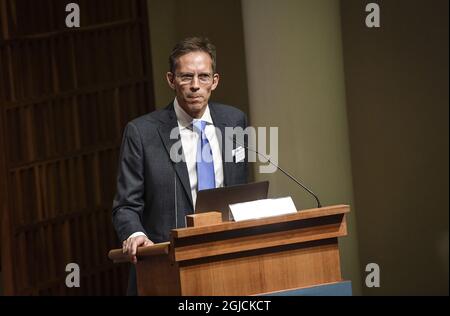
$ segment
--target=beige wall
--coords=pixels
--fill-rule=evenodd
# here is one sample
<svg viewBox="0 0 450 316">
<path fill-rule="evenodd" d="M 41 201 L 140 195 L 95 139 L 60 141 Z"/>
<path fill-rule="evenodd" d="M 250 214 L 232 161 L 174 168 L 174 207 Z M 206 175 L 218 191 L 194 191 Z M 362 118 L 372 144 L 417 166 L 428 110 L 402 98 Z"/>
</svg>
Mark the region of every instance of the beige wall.
<svg viewBox="0 0 450 316">
<path fill-rule="evenodd" d="M 165 78 L 165 75 L 168 70 L 168 57 L 173 47 L 177 40 L 177 32 L 175 22 L 175 0 L 167 0 L 163 1 L 159 0 L 148 0 L 149 23 L 150 33 L 150 41 L 152 58 L 153 76 L 154 83 L 155 103 L 157 108 L 164 108 L 173 98 L 173 92 L 169 87 Z"/>
<path fill-rule="evenodd" d="M 369 29 L 364 26 L 364 1 L 344 0 L 342 4 L 342 13 L 346 78 L 354 181 L 357 212 L 361 265 L 371 262 L 379 263 L 381 270 L 381 288 L 365 288 L 364 295 L 393 295 L 448 294 L 448 220 L 449 205 L 448 200 L 448 143 L 448 103 L 448 0 L 420 1 L 401 0 L 393 1 L 377 1 L 381 8 L 381 29 Z"/>
<path fill-rule="evenodd" d="M 174 94 L 169 88 L 165 80 L 165 75 L 168 69 L 168 57 L 173 47 L 177 41 L 186 37 L 197 35 L 206 36 L 217 46 L 217 67 L 221 77 L 219 86 L 212 96 L 212 100 L 227 104 L 233 105 L 248 113 L 247 79 L 246 72 L 240 0 L 215 1 L 203 0 L 185 0 L 181 1 L 171 0 L 148 0 L 152 54 L 152 58 L 155 86 L 155 96 L 157 108 L 163 107 L 173 100 Z"/>
<path fill-rule="evenodd" d="M 246 0 L 242 2 L 249 83 L 250 117 L 253 126 L 279 126 L 279 161 L 280 165 L 307 183 L 319 196 L 323 205 L 344 204 L 352 204 L 352 212 L 348 218 L 349 236 L 342 239 L 341 257 L 344 277 L 352 280 L 355 295 L 360 293 L 360 274 L 358 258 L 355 215 L 357 211 L 353 206 L 350 155 L 347 126 L 339 1 L 329 0 L 312 1 L 286 0 Z M 275 197 L 291 195 L 298 209 L 310 208 L 315 206 L 314 200 L 295 184 L 279 172 L 272 174 L 261 174 L 255 172 L 256 180 L 269 179 L 271 196 Z"/>
</svg>

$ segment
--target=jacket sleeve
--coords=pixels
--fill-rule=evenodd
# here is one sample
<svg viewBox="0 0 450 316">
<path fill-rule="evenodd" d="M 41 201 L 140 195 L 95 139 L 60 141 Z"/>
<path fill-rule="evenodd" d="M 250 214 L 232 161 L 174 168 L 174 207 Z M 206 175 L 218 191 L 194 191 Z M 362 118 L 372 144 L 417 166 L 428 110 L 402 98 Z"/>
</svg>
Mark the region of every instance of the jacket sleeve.
<svg viewBox="0 0 450 316">
<path fill-rule="evenodd" d="M 113 224 L 120 241 L 124 241 L 131 235 L 136 232 L 142 232 L 146 233 L 142 223 L 144 208 L 144 158 L 143 147 L 141 137 L 137 128 L 131 121 L 126 127 L 124 133 L 120 152 L 117 179 L 117 185 L 116 194 L 113 201 L 112 214 Z"/>
</svg>

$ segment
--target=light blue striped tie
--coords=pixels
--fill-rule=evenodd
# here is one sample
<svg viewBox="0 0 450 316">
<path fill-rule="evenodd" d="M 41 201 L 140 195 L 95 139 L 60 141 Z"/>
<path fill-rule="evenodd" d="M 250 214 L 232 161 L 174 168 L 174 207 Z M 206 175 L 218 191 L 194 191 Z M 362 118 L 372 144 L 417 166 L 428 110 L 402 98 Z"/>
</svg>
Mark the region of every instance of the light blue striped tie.
<svg viewBox="0 0 450 316">
<path fill-rule="evenodd" d="M 215 179 L 214 166 L 211 148 L 208 140 L 205 133 L 206 121 L 196 121 L 194 124 L 194 129 L 199 135 L 199 139 L 197 147 L 196 163 L 197 171 L 198 187 L 198 191 L 208 189 L 215 188 Z"/>
</svg>

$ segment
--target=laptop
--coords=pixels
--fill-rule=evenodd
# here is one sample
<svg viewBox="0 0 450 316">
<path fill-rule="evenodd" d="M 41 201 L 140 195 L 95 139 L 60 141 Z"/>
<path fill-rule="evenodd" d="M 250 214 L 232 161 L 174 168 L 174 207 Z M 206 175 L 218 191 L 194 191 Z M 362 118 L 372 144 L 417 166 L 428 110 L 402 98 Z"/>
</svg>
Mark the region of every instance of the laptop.
<svg viewBox="0 0 450 316">
<path fill-rule="evenodd" d="M 201 213 L 213 211 L 220 211 L 222 214 L 222 221 L 232 221 L 232 215 L 228 205 L 245 202 L 263 199 L 266 199 L 268 195 L 269 181 L 263 181 L 251 183 L 224 187 L 204 190 L 202 190 L 197 193 L 197 197 L 195 209 L 195 213 Z"/>
</svg>

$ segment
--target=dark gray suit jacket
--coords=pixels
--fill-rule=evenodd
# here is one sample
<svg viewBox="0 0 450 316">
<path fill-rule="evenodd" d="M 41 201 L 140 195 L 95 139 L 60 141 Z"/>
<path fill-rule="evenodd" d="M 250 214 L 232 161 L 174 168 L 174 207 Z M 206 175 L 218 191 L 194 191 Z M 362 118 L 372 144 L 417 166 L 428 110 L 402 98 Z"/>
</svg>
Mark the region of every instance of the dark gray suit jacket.
<svg viewBox="0 0 450 316">
<path fill-rule="evenodd" d="M 116 195 L 114 199 L 112 213 L 114 226 L 120 241 L 127 239 L 131 234 L 139 231 L 144 232 L 155 244 L 169 240 L 170 230 L 179 227 L 185 227 L 185 215 L 192 214 L 194 209 L 192 201 L 188 172 L 185 162 L 174 163 L 170 158 L 170 148 L 178 139 L 170 139 L 170 134 L 173 128 L 178 128 L 177 119 L 172 102 L 165 108 L 140 117 L 128 123 L 125 129 L 120 153 Z M 216 103 L 209 103 L 210 112 L 214 125 L 220 129 L 224 138 L 225 132 L 225 127 L 239 127 L 246 128 L 247 122 L 245 114 L 236 108 Z M 247 160 L 238 163 L 225 161 L 225 145 L 222 150 L 224 181 L 225 186 L 247 183 Z M 135 282 L 134 271 L 131 271 L 129 289 L 128 294 L 135 294 Z"/>
</svg>

